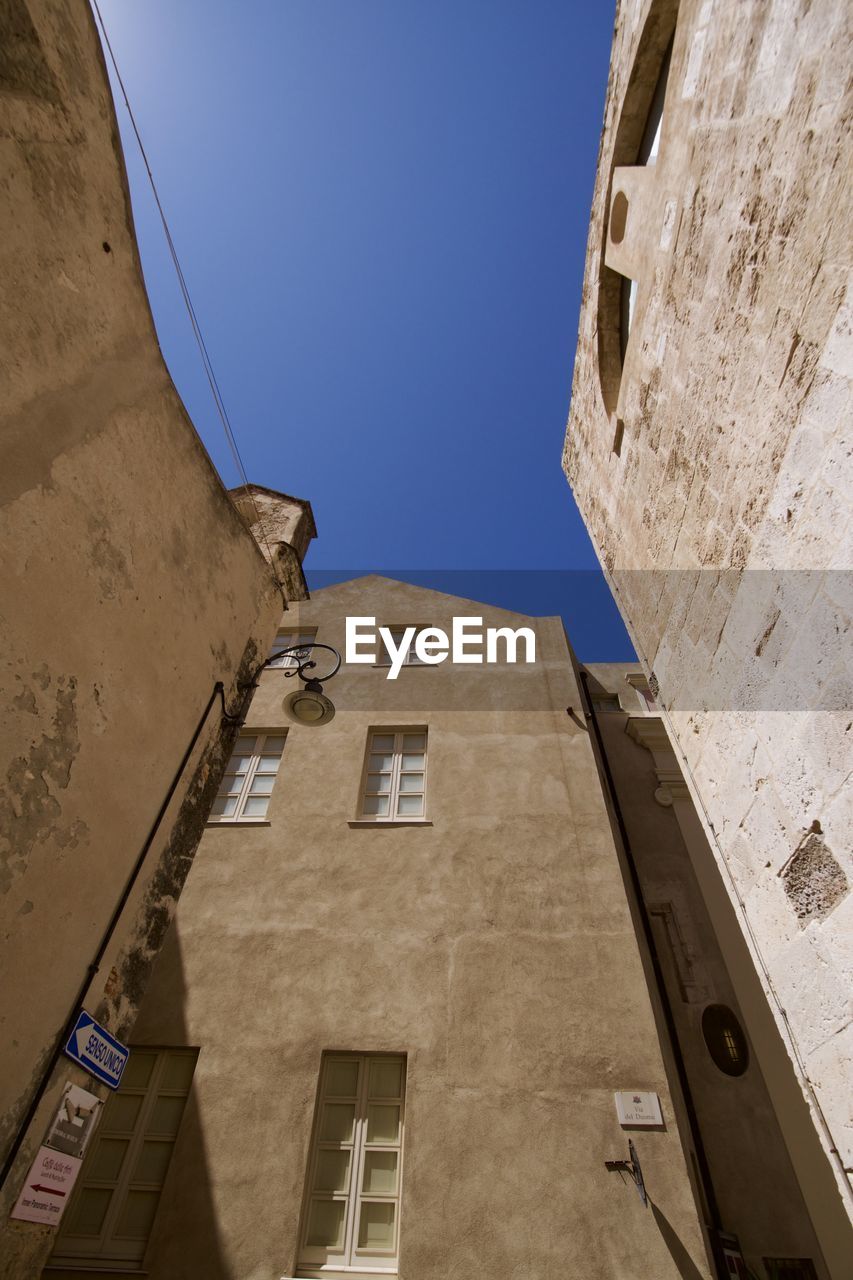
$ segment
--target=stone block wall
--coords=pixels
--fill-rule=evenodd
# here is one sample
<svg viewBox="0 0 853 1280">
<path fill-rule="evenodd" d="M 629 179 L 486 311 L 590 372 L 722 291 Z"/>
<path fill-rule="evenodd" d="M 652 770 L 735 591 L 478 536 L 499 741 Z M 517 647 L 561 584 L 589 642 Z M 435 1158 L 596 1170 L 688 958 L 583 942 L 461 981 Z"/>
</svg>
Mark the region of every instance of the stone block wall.
<svg viewBox="0 0 853 1280">
<path fill-rule="evenodd" d="M 853 357 L 851 294 L 849 81 L 852 13 L 840 0 L 773 0 L 749 6 L 733 0 L 655 0 L 619 5 L 594 199 L 564 468 L 645 668 L 654 686 L 769 999 L 849 1211 L 853 1148 L 848 1092 L 853 1046 L 850 939 L 853 912 L 849 790 L 851 713 L 850 397 Z M 670 37 L 672 50 L 656 164 L 638 165 L 640 139 Z M 629 332 L 618 306 L 627 273 L 636 285 Z"/>
</svg>

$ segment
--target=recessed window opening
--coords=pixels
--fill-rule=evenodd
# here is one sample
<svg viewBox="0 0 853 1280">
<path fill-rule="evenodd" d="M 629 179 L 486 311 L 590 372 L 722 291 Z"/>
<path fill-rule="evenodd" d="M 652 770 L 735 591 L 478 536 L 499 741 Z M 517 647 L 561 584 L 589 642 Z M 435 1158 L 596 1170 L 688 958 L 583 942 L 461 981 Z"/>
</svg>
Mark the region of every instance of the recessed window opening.
<svg viewBox="0 0 853 1280">
<path fill-rule="evenodd" d="M 394 626 L 387 628 L 390 633 L 395 650 L 399 651 L 406 632 L 410 627 L 414 626 L 414 634 L 410 639 L 402 662 L 402 666 L 417 665 L 424 665 L 416 652 L 414 643 L 417 635 L 424 627 L 411 623 L 406 626 Z M 377 666 L 390 666 L 392 662 L 391 654 L 384 643 L 378 657 Z"/>
<path fill-rule="evenodd" d="M 637 165 L 654 165 L 658 157 L 662 128 L 665 100 L 672 55 L 673 40 L 670 40 L 661 67 L 645 126 L 636 161 Z"/>
<path fill-rule="evenodd" d="M 271 647 L 269 657 L 273 658 L 279 654 L 275 661 L 269 662 L 268 669 L 292 668 L 298 665 L 296 655 L 282 653 L 282 650 L 299 645 L 310 645 L 315 641 L 317 633 L 316 628 L 302 631 L 284 629 L 279 630 Z"/>
<path fill-rule="evenodd" d="M 425 816 L 425 795 L 427 748 L 427 729 L 412 729 L 392 730 L 384 728 L 370 732 L 363 781 L 360 817 L 382 821 L 418 820 Z"/>
<path fill-rule="evenodd" d="M 661 135 L 667 86 L 671 61 L 673 40 L 670 40 L 661 67 L 636 160 L 636 166 L 655 166 L 658 157 Z M 622 362 L 624 363 L 635 308 L 638 286 L 637 281 L 626 277 L 620 277 L 620 347 Z M 621 193 L 617 193 L 612 205 L 611 222 L 617 214 L 616 204 Z"/>
<path fill-rule="evenodd" d="M 261 732 L 241 733 L 237 738 L 208 821 L 219 823 L 230 823 L 265 820 L 270 799 L 279 769 L 286 735 L 279 730 Z"/>
<path fill-rule="evenodd" d="M 742 1075 L 746 1071 L 749 1060 L 748 1046 L 742 1029 L 733 1011 L 725 1005 L 716 1004 L 707 1006 L 702 1015 L 702 1031 L 710 1056 L 717 1067 L 727 1075 L 735 1077 Z"/>
<path fill-rule="evenodd" d="M 619 276 L 619 297 L 620 317 L 619 330 L 621 363 L 624 365 L 627 350 L 628 338 L 633 318 L 637 292 L 637 282 L 625 276 Z"/>
<path fill-rule="evenodd" d="M 337 1053 L 323 1055 L 301 1227 L 297 1274 L 301 1277 L 320 1277 L 329 1273 L 396 1274 L 399 1244 L 406 1063 L 404 1055 Z"/>
<path fill-rule="evenodd" d="M 161 1049 L 133 1047 L 119 1089 L 108 1098 L 101 1121 L 85 1159 L 58 1234 L 52 1261 L 73 1265 L 89 1264 L 118 1269 L 141 1263 L 155 1217 L 190 1088 L 198 1053 L 197 1049 Z"/>
<path fill-rule="evenodd" d="M 599 713 L 619 713 L 623 711 L 618 695 L 605 694 L 593 700 L 592 705 L 594 710 Z"/>
<path fill-rule="evenodd" d="M 612 158 L 613 171 L 624 167 L 655 166 L 660 153 L 667 86 L 678 11 L 678 0 L 652 0 L 638 45 L 614 140 Z M 604 409 L 610 419 L 616 413 L 619 402 L 621 380 L 632 326 L 634 322 L 638 290 L 638 285 L 605 262 L 606 249 L 618 247 L 609 219 L 602 237 L 598 300 L 597 346 L 600 387 Z M 621 238 L 627 240 L 643 228 L 629 229 L 626 223 Z M 616 205 L 620 193 L 618 185 L 612 187 L 609 198 Z M 655 90 L 648 96 L 651 84 Z"/>
</svg>

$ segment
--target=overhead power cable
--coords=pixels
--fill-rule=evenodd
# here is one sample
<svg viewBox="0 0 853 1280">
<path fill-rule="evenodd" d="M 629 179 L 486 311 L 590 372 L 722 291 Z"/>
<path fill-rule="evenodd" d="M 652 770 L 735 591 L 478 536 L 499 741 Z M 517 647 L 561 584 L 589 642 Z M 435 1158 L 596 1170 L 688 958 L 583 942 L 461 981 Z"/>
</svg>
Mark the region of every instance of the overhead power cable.
<svg viewBox="0 0 853 1280">
<path fill-rule="evenodd" d="M 124 102 L 131 125 L 143 160 L 181 292 L 217 411 L 239 476 L 248 490 L 249 482 L 236 439 L 182 268 L 141 136 L 97 0 L 91 0 Z M 264 523 L 253 494 L 249 491 L 249 495 L 260 531 L 270 559 L 270 564 L 274 563 Z"/>
</svg>

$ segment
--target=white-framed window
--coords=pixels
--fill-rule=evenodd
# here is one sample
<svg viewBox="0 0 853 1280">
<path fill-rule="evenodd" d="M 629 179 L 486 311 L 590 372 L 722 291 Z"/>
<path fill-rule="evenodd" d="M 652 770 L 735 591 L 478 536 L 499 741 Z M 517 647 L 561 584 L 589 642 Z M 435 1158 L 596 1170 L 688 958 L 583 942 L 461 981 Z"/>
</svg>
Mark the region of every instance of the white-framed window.
<svg viewBox="0 0 853 1280">
<path fill-rule="evenodd" d="M 118 1090 L 107 1099 L 101 1120 L 85 1158 L 56 1239 L 52 1262 L 97 1263 L 100 1268 L 112 1262 L 116 1269 L 139 1263 L 143 1259 L 188 1096 L 199 1050 L 195 1049 L 133 1047 Z"/>
<path fill-rule="evenodd" d="M 270 798 L 280 765 L 286 734 L 279 729 L 270 731 L 248 731 L 240 733 L 226 769 L 208 821 L 219 823 L 261 821 L 265 819 Z"/>
<path fill-rule="evenodd" d="M 360 817 L 377 821 L 416 820 L 425 816 L 426 765 L 427 761 L 427 729 L 413 727 L 396 730 L 385 728 L 370 731 L 368 741 L 362 785 Z"/>
<path fill-rule="evenodd" d="M 276 660 L 269 662 L 268 669 L 277 669 L 294 667 L 298 664 L 294 654 L 282 654 L 282 650 L 299 645 L 309 645 L 315 641 L 317 633 L 316 628 L 302 631 L 283 629 L 278 631 L 271 647 L 269 657 Z"/>
<path fill-rule="evenodd" d="M 330 1052 L 323 1057 L 302 1218 L 297 1275 L 311 1277 L 342 1273 L 397 1274 L 404 1122 L 406 1060 L 404 1055 Z"/>
<path fill-rule="evenodd" d="M 406 632 L 411 626 L 415 626 L 415 630 L 407 647 L 401 665 L 405 666 L 414 665 L 425 665 L 415 651 L 414 642 L 417 635 L 424 627 L 409 623 L 407 626 L 398 626 L 388 627 L 395 648 L 398 652 Z M 390 666 L 392 661 L 390 652 L 383 643 L 376 666 Z"/>
</svg>

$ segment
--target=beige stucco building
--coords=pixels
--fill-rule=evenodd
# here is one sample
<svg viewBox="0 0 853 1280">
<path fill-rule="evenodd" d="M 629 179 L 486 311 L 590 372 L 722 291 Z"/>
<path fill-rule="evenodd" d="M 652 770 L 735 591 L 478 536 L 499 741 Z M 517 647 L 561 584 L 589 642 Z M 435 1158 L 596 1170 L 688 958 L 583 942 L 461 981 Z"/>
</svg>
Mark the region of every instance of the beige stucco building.
<svg viewBox="0 0 853 1280">
<path fill-rule="evenodd" d="M 535 661 L 507 665 L 405 664 L 394 681 L 386 664 L 347 664 L 324 688 L 337 707 L 334 719 L 317 729 L 288 723 L 281 704 L 295 683 L 292 664 L 264 673 L 134 1028 L 130 1079 L 109 1106 L 58 1236 L 47 1280 L 100 1274 L 111 1265 L 169 1280 L 381 1276 L 429 1280 L 475 1275 L 624 1280 L 724 1275 L 722 1246 L 736 1237 L 747 1261 L 802 1259 L 804 1278 L 841 1276 L 824 1258 L 785 1145 L 675 814 L 653 798 L 661 785 L 648 743 L 626 736 L 625 724 L 660 725 L 637 668 L 577 672 L 559 619 L 531 619 L 382 578 L 366 578 L 318 592 L 285 615 L 277 644 L 316 642 L 344 652 L 346 617 L 370 617 L 390 628 L 437 626 L 450 633 L 454 616 L 483 618 L 485 627 L 530 628 L 536 639 Z M 614 1094 L 658 1096 L 661 1123 L 620 1124 Z M 630 1137 L 639 1158 L 650 1205 L 606 1160 L 628 1160 Z M 146 1147 L 158 1144 L 162 1160 L 147 1182 L 141 1174 Z M 720 1028 L 698 1025 L 709 1007 L 726 1013 Z"/>
<path fill-rule="evenodd" d="M 566 463 L 644 665 L 576 667 L 558 619 L 531 619 L 376 578 L 327 589 L 308 602 L 300 562 L 315 531 L 309 504 L 255 484 L 226 495 L 179 401 L 157 346 L 140 272 L 112 104 L 94 25 L 86 7 L 13 0 L 0 15 L 0 134 L 4 159 L 2 267 L 4 607 L 1 756 L 7 787 L 0 811 L 0 1088 L 4 1169 L 0 1261 L 3 1280 L 139 1274 L 166 1280 L 275 1280 L 293 1276 L 638 1280 L 753 1273 L 767 1280 L 845 1280 L 853 1252 L 843 1197 L 847 972 L 841 959 L 851 868 L 841 839 L 842 613 L 839 410 L 847 390 L 840 70 L 847 32 L 841 5 L 734 6 L 724 0 L 620 7 Z M 536 662 L 454 667 L 346 665 L 328 686 L 337 715 L 319 729 L 289 724 L 281 703 L 297 682 L 287 658 L 264 674 L 242 730 L 233 718 L 274 637 L 343 647 L 346 616 L 397 626 L 450 625 L 457 614 L 535 633 Z M 120 1090 L 109 1097 L 59 1228 L 8 1217 L 67 1083 L 107 1095 L 60 1053 L 71 1018 L 83 1006 L 135 1047 Z M 642 1167 L 646 1205 L 623 1167 L 630 1141 Z"/>
<path fill-rule="evenodd" d="M 588 253 L 564 467 L 660 708 L 669 738 L 713 852 L 716 874 L 706 892 L 725 898 L 739 932 L 730 947 L 744 956 L 763 989 L 834 1185 L 849 1218 L 853 1204 L 851 953 L 853 863 L 850 852 L 850 415 L 853 368 L 851 289 L 850 5 L 831 0 L 745 4 L 719 0 L 643 0 L 618 7 Z M 801 1158 L 807 1138 L 788 1135 L 792 1159 Z"/>
<path fill-rule="evenodd" d="M 195 850 L 235 731 L 221 715 L 240 706 L 247 682 L 266 653 L 288 592 L 299 594 L 298 561 L 314 529 L 309 506 L 279 495 L 239 492 L 231 502 L 183 409 L 159 351 L 141 275 L 108 80 L 89 6 L 15 0 L 0 10 L 0 274 L 0 382 L 0 538 L 3 548 L 0 713 L 0 1159 L 4 1163 L 0 1205 L 0 1273 L 31 1277 L 52 1247 L 51 1227 L 8 1219 L 66 1082 L 93 1088 L 92 1080 L 60 1053 L 77 1010 L 84 1006 L 121 1038 L 128 1032 Z M 272 569 L 249 530 L 256 504 L 266 509 Z"/>
</svg>

